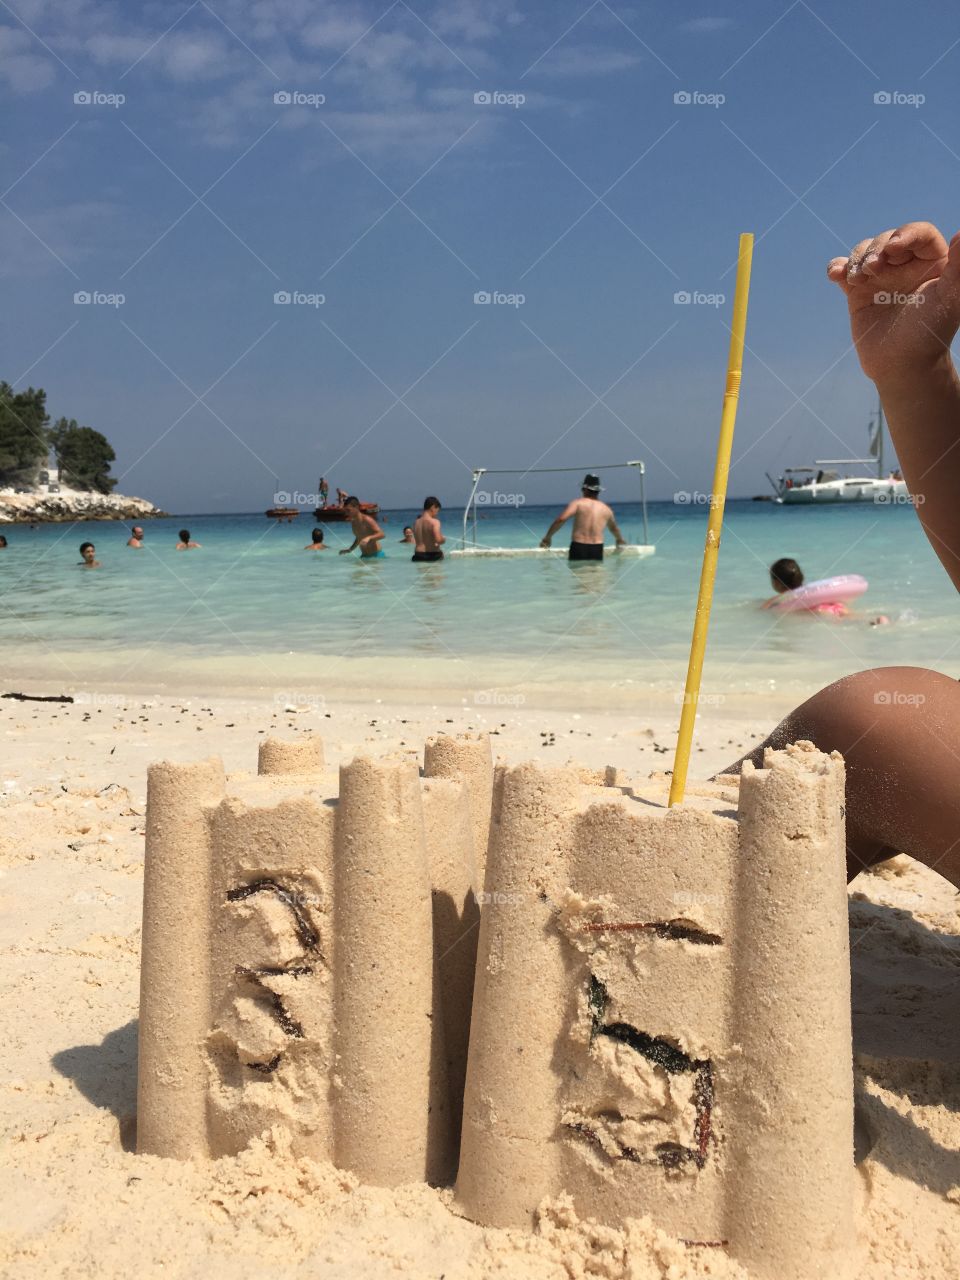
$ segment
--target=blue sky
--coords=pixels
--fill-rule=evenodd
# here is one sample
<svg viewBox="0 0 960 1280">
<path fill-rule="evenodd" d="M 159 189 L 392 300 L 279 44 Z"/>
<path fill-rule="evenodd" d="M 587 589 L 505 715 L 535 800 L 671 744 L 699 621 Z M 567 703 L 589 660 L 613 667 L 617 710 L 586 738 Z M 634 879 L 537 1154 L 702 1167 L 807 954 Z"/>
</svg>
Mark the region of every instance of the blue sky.
<svg viewBox="0 0 960 1280">
<path fill-rule="evenodd" d="M 646 458 L 653 496 L 708 489 L 722 390 L 738 232 L 757 233 L 746 362 L 731 492 L 763 492 L 765 469 L 861 451 L 873 398 L 850 350 L 844 302 L 824 278 L 825 262 L 863 236 L 920 216 L 956 231 L 960 204 L 960 10 L 941 2 L 904 11 L 874 4 L 525 4 L 499 0 L 333 4 L 275 0 L 110 5 L 93 0 L 16 0 L 0 9 L 0 63 L 5 131 L 0 212 L 4 378 L 46 387 L 51 410 L 103 430 L 117 449 L 120 487 L 178 511 L 261 510 L 275 488 L 313 493 L 318 475 L 388 505 L 410 505 L 432 490 L 453 506 L 467 494 L 470 466 L 563 466 Z M 529 502 L 561 493 L 557 479 L 523 482 Z M 123 295 L 123 304 L 74 302 L 76 294 Z M 499 293 L 506 300 L 478 305 L 475 293 Z M 274 302 L 284 291 L 313 301 Z"/>
</svg>

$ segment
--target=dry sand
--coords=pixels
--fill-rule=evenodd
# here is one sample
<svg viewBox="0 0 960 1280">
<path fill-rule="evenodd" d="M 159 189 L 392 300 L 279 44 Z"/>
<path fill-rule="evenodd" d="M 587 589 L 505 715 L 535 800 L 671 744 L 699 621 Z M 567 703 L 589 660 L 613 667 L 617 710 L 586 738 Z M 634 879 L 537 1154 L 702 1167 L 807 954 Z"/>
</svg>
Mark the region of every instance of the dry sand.
<svg viewBox="0 0 960 1280">
<path fill-rule="evenodd" d="M 0 1199 L 0 1273 L 28 1277 L 200 1276 L 454 1277 L 726 1277 L 744 1274 L 715 1251 L 688 1249 L 638 1219 L 619 1232 L 578 1222 L 562 1201 L 544 1207 L 536 1235 L 480 1228 L 451 1214 L 448 1193 L 417 1184 L 391 1192 L 358 1186 L 355 1179 L 328 1166 L 285 1157 L 285 1134 L 273 1132 L 238 1157 L 200 1165 L 133 1155 L 145 767 L 155 758 L 190 759 L 220 753 L 228 770 L 254 767 L 258 734 L 289 725 L 289 733 L 320 731 L 333 764 L 363 749 L 419 751 L 430 732 L 494 728 L 494 750 L 506 758 L 621 766 L 633 773 L 669 766 L 675 714 L 624 723 L 613 716 L 493 708 L 351 705 L 288 713 L 271 700 L 150 700 L 94 694 L 74 705 L 0 702 L 5 749 L 0 776 L 0 945 L 4 954 L 0 1086 L 3 1195 Z M 906 858 L 897 858 L 851 886 L 853 994 L 863 1209 L 864 1280 L 960 1275 L 960 900 L 950 884 Z M 781 707 L 764 716 L 715 715 L 702 726 L 694 771 L 706 775 L 764 736 Z"/>
</svg>

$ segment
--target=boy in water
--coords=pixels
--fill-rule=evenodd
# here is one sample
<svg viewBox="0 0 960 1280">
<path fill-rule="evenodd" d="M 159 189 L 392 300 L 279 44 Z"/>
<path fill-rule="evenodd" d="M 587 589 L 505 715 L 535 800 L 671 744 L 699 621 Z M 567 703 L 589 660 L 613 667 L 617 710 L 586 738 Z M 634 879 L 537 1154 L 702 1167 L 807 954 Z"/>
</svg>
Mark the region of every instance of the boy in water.
<svg viewBox="0 0 960 1280">
<path fill-rule="evenodd" d="M 380 543 L 386 535 L 373 517 L 360 511 L 359 498 L 349 495 L 342 504 L 348 513 L 355 539 L 349 548 L 340 549 L 339 555 L 349 554 L 359 546 L 361 553 L 361 559 L 385 558 L 385 554 L 380 548 Z"/>
<path fill-rule="evenodd" d="M 312 540 L 311 544 L 307 544 L 304 549 L 319 551 L 325 551 L 330 549 L 324 541 L 324 532 L 322 528 L 318 527 L 312 531 Z"/>
<path fill-rule="evenodd" d="M 539 545 L 545 549 L 551 546 L 553 536 L 567 520 L 573 518 L 574 522 L 568 560 L 589 560 L 602 561 L 604 553 L 604 536 L 608 527 L 615 536 L 617 550 L 626 545 L 611 508 L 599 498 L 601 487 L 598 476 L 588 473 L 584 478 L 580 498 L 573 500 L 553 522 Z"/>
<path fill-rule="evenodd" d="M 431 562 L 443 560 L 444 556 L 442 546 L 445 541 L 439 518 L 441 503 L 436 497 L 430 496 L 424 500 L 423 509 L 413 528 L 415 547 L 415 551 L 412 557 L 412 562 Z"/>
<path fill-rule="evenodd" d="M 960 417 L 960 382 L 949 349 L 960 325 L 960 233 L 949 242 L 932 223 L 913 222 L 861 241 L 848 256 L 831 260 L 827 274 L 846 295 L 853 338 L 864 373 L 876 383 L 916 512 L 934 551 L 956 588 L 960 591 L 960 451 L 957 446 Z M 764 750 L 808 738 L 825 753 L 837 749 L 845 758 L 848 877 L 900 851 L 919 859 L 960 888 L 960 685 L 952 676 L 916 667 L 885 667 L 847 676 L 821 691 L 791 713 L 749 757 L 759 768 Z M 738 773 L 741 761 L 727 770 Z"/>
<path fill-rule="evenodd" d="M 102 567 L 100 562 L 96 558 L 95 547 L 93 543 L 89 542 L 83 542 L 79 548 L 82 559 L 79 567 L 89 568 L 94 569 Z"/>
</svg>

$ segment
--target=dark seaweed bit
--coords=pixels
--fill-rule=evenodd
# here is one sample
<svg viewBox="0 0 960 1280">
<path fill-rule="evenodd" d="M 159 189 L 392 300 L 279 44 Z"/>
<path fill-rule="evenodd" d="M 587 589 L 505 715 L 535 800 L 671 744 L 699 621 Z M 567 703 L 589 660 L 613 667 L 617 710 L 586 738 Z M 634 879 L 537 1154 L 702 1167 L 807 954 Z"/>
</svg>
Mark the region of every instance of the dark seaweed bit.
<svg viewBox="0 0 960 1280">
<path fill-rule="evenodd" d="M 694 1084 L 694 1104 L 695 1110 L 694 1133 L 696 1146 L 692 1148 L 670 1143 L 656 1147 L 657 1160 L 666 1168 L 674 1168 L 691 1161 L 701 1170 L 707 1161 L 712 1133 L 712 1112 L 715 1101 L 711 1060 L 695 1060 L 664 1038 L 652 1036 L 625 1022 L 605 1024 L 603 1018 L 609 1003 L 609 995 L 604 983 L 591 972 L 588 983 L 587 997 L 591 1018 L 591 1040 L 601 1035 L 626 1045 L 670 1074 L 696 1073 Z M 569 1126 L 598 1143 L 597 1135 L 584 1126 L 577 1124 Z M 637 1161 L 641 1159 L 631 1148 L 621 1147 L 622 1158 Z"/>
<path fill-rule="evenodd" d="M 247 979 L 268 997 L 273 1015 L 283 1031 L 292 1038 L 304 1039 L 304 1032 L 301 1024 L 290 1016 L 278 994 L 266 986 L 261 975 L 272 976 L 294 972 L 296 976 L 304 972 L 312 972 L 312 970 L 300 968 L 299 973 L 292 970 L 278 969 L 256 970 L 236 965 L 235 973 Z"/>
<path fill-rule="evenodd" d="M 660 938 L 668 940 L 684 940 L 699 945 L 722 946 L 722 937 L 678 920 L 648 922 L 591 922 L 583 926 L 585 932 L 649 932 Z"/>
<path fill-rule="evenodd" d="M 227 890 L 227 901 L 240 901 L 261 892 L 271 892 L 291 910 L 298 938 L 306 950 L 316 950 L 320 938 L 297 899 L 297 893 L 276 880 L 270 879 L 262 879 Z"/>
<path fill-rule="evenodd" d="M 276 1070 L 280 1063 L 282 1055 L 278 1053 L 267 1062 L 263 1063 L 257 1062 L 249 1062 L 244 1064 L 249 1068 L 263 1074 L 271 1074 Z"/>
</svg>

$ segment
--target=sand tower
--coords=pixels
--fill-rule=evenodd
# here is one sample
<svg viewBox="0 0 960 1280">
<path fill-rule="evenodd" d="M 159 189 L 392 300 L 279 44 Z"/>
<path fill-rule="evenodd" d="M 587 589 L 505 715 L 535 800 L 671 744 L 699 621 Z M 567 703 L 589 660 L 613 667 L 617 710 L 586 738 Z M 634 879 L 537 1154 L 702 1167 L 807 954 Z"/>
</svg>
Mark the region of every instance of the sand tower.
<svg viewBox="0 0 960 1280">
<path fill-rule="evenodd" d="M 272 1123 L 291 1130 L 296 1152 L 332 1160 L 371 1182 L 387 1185 L 415 1179 L 449 1180 L 455 1167 L 476 945 L 477 806 L 493 783 L 488 739 L 437 739 L 429 748 L 424 778 L 414 763 L 358 758 L 333 775 L 325 771 L 320 739 L 263 741 L 257 775 L 225 778 L 220 761 L 154 765 L 149 772 L 142 957 L 137 1147 L 144 1152 L 179 1157 L 216 1156 L 237 1151 Z"/>
<path fill-rule="evenodd" d="M 526 765 L 497 771 L 480 938 L 456 1200 L 464 1214 L 487 1225 L 529 1225 L 543 1197 L 568 1191 L 580 1213 L 610 1224 L 644 1214 L 679 1237 L 725 1248 L 758 1276 L 794 1280 L 850 1275 L 854 1228 L 853 1097 L 848 939 L 845 885 L 842 761 L 803 744 L 767 754 L 764 769 L 746 768 L 740 785 L 693 787 L 682 807 L 665 808 L 665 787 L 641 790 L 583 785 L 577 772 Z"/>
</svg>

